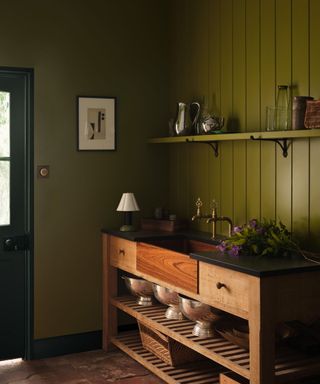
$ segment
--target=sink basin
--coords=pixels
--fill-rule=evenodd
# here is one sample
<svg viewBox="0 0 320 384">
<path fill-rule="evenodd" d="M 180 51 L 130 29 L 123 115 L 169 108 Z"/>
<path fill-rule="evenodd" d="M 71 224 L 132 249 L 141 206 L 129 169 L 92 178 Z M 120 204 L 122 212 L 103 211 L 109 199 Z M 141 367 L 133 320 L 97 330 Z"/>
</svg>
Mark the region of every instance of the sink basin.
<svg viewBox="0 0 320 384">
<path fill-rule="evenodd" d="M 180 253 L 188 255 L 195 252 L 211 251 L 216 249 L 216 245 L 212 244 L 202 241 L 184 238 L 178 237 L 177 238 L 163 239 L 159 239 L 147 241 L 146 243 Z"/>
</svg>

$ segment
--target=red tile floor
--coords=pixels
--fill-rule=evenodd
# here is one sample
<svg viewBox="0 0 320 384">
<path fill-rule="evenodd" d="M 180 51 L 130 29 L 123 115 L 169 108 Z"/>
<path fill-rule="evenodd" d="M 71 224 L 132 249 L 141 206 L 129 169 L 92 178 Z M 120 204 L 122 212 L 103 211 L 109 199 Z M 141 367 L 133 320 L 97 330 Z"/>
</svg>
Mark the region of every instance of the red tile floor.
<svg viewBox="0 0 320 384">
<path fill-rule="evenodd" d="M 106 352 L 98 350 L 44 359 L 28 361 L 17 360 L 5 361 L 0 362 L 0 384 L 106 384 L 110 383 L 121 384 L 163 384 L 164 382 L 152 374 L 147 370 L 128 356 L 119 351 Z"/>
<path fill-rule="evenodd" d="M 38 360 L 26 361 L 18 360 L 0 361 L 0 384 L 106 384 L 110 383 L 119 384 L 163 384 L 165 383 L 128 356 L 119 351 L 115 351 L 107 353 L 101 350 L 86 352 Z M 312 378 L 300 380 L 290 384 L 320 384 L 320 376 Z"/>
</svg>

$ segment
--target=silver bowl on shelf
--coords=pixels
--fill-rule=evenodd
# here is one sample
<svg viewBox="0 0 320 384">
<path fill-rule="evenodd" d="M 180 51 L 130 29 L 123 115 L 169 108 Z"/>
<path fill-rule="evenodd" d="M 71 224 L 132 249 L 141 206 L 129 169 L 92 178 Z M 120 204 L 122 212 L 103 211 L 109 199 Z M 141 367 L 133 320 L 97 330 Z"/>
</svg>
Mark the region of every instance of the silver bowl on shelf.
<svg viewBox="0 0 320 384">
<path fill-rule="evenodd" d="M 168 308 L 165 313 L 165 317 L 168 319 L 180 320 L 184 318 L 184 317 L 179 307 L 179 296 L 177 292 L 171 289 L 164 287 L 161 286 L 157 284 L 154 283 L 152 284 L 154 295 L 159 302 L 165 305 L 168 305 Z"/>
<path fill-rule="evenodd" d="M 153 305 L 154 301 L 153 300 L 153 294 L 152 283 L 146 280 L 139 278 L 134 278 L 126 276 L 122 276 L 122 279 L 124 279 L 127 288 L 128 288 L 132 295 L 137 296 L 137 304 L 143 306 L 149 306 Z"/>
<path fill-rule="evenodd" d="M 214 323 L 221 319 L 223 312 L 208 305 L 193 299 L 180 295 L 179 296 L 179 300 L 180 308 L 185 317 L 192 321 L 197 322 L 192 331 L 192 335 L 204 338 L 211 337 L 215 336 L 215 332 L 213 327 Z"/>
</svg>

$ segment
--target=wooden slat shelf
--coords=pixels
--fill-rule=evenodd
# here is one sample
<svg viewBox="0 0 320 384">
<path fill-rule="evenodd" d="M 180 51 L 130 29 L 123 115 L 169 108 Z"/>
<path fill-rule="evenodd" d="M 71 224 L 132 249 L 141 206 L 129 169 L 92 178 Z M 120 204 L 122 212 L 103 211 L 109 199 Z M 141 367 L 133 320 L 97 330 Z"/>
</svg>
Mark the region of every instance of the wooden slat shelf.
<svg viewBox="0 0 320 384">
<path fill-rule="evenodd" d="M 243 349 L 219 336 L 212 338 L 200 339 L 192 334 L 192 329 L 195 323 L 188 320 L 167 320 L 164 315 L 167 308 L 165 305 L 158 304 L 148 307 L 139 306 L 136 302 L 136 297 L 128 296 L 111 299 L 111 304 L 117 308 L 125 312 L 138 320 L 147 324 L 205 356 L 209 359 L 234 372 L 247 379 L 250 379 L 249 358 L 249 352 Z M 312 358 L 301 354 L 293 350 L 283 349 L 277 353 L 275 368 L 276 383 L 284 383 L 290 380 L 312 375 L 320 372 L 320 360 L 319 356 Z M 176 381 L 168 381 L 168 383 L 176 383 Z"/>
<path fill-rule="evenodd" d="M 240 133 L 209 134 L 207 135 L 183 136 L 151 138 L 147 141 L 150 143 L 155 143 L 162 144 L 169 143 L 180 143 L 189 141 L 198 142 L 220 141 L 241 140 L 250 140 L 251 136 L 255 138 L 270 139 L 288 139 L 320 137 L 320 129 L 308 129 L 304 130 L 297 130 L 275 131 L 246 132 Z"/>
<path fill-rule="evenodd" d="M 169 336 L 210 359 L 248 379 L 249 377 L 249 353 L 245 350 L 219 336 L 212 338 L 200 339 L 192 334 L 192 329 L 196 323 L 188 320 L 167 320 L 164 315 L 167 308 L 165 305 L 158 304 L 148 307 L 139 306 L 136 302 L 135 298 L 130 295 L 125 297 L 120 297 L 115 299 L 111 299 L 111 304 L 135 318 L 148 324 L 163 333 Z"/>
<path fill-rule="evenodd" d="M 191 364 L 193 365 L 187 364 L 185 366 L 175 367 L 166 364 L 154 355 L 143 348 L 141 342 L 139 334 L 137 331 L 121 333 L 116 337 L 111 338 L 113 344 L 133 358 L 162 379 L 167 383 L 172 384 L 219 384 L 219 374 L 223 371 L 222 367 L 208 360 L 198 362 Z"/>
</svg>

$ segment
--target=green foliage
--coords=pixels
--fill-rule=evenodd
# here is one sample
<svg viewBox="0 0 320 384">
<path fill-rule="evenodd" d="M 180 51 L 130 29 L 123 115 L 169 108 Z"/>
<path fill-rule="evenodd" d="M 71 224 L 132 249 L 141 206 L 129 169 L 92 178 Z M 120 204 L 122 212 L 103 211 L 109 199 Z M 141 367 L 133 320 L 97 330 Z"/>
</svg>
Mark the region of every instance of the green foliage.
<svg viewBox="0 0 320 384">
<path fill-rule="evenodd" d="M 273 220 L 266 220 L 260 221 L 253 219 L 248 224 L 241 227 L 235 227 L 232 236 L 224 241 L 219 248 L 221 250 L 235 256 L 242 254 L 253 256 L 266 257 L 287 257 L 299 253 L 299 247 L 292 239 L 291 234 L 282 222 L 277 223 Z"/>
</svg>

